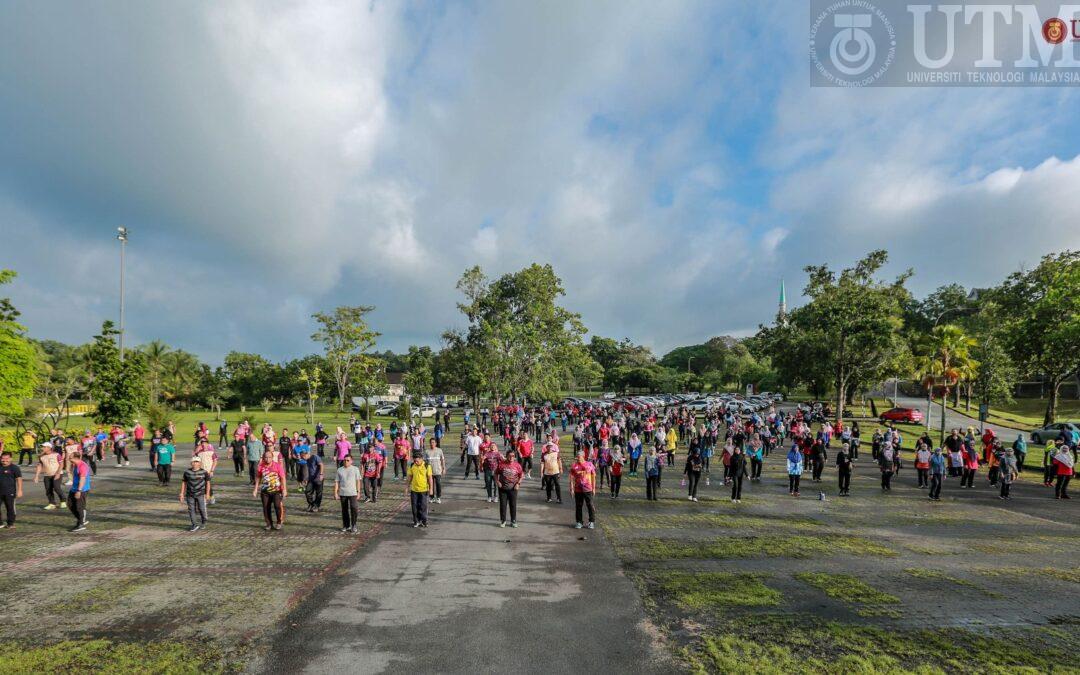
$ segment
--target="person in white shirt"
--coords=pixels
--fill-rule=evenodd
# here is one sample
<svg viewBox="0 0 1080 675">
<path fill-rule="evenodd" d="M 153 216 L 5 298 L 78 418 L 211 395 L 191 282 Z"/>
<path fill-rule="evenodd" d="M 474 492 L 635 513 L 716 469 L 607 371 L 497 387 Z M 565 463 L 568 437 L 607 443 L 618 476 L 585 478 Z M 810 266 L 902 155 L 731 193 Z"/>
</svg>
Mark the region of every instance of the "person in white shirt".
<svg viewBox="0 0 1080 675">
<path fill-rule="evenodd" d="M 473 468 L 475 480 L 479 480 L 479 465 L 480 447 L 482 440 L 476 427 L 474 427 L 466 437 L 465 442 L 466 459 L 465 472 L 464 478 L 467 478 L 470 466 Z"/>
</svg>

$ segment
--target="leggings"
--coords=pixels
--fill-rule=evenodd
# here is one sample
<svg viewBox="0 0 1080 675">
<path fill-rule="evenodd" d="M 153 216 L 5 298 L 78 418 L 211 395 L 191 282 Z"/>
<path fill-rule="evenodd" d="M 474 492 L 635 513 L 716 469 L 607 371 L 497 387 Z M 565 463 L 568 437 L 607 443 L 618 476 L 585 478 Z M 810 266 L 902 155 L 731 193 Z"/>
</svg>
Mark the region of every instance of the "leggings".
<svg viewBox="0 0 1080 675">
<path fill-rule="evenodd" d="M 965 468 L 962 475 L 961 480 L 961 487 L 973 487 L 973 483 L 976 469 Z"/>
<path fill-rule="evenodd" d="M 532 467 L 533 465 L 531 456 L 529 457 L 522 457 L 521 462 L 522 470 L 525 472 L 531 472 Z"/>
<path fill-rule="evenodd" d="M 703 455 L 702 459 L 703 463 L 703 469 L 705 474 L 708 475 L 710 472 L 710 463 L 711 455 Z"/>
<path fill-rule="evenodd" d="M 603 487 L 605 482 L 605 478 L 607 478 L 610 484 L 610 466 L 604 465 L 599 467 L 598 476 L 598 487 Z"/>
<path fill-rule="evenodd" d="M 156 470 L 157 466 L 157 453 L 153 450 L 149 450 L 149 465 L 152 470 Z"/>
<path fill-rule="evenodd" d="M 65 501 L 61 487 L 62 479 L 59 477 L 50 477 L 46 476 L 44 479 L 44 486 L 47 498 L 50 504 L 56 504 Z"/>
<path fill-rule="evenodd" d="M 511 522 L 516 522 L 517 510 L 517 489 L 509 489 L 499 488 L 499 499 L 500 519 L 501 523 L 507 521 L 507 507 L 509 507 L 510 518 Z"/>
<path fill-rule="evenodd" d="M 23 460 L 24 456 L 27 458 L 26 463 L 28 465 L 32 465 L 34 458 L 34 449 L 27 449 L 23 448 L 25 449 L 20 449 L 18 464 L 23 464 Z"/>
<path fill-rule="evenodd" d="M 244 467 L 244 460 L 242 456 L 236 456 L 234 455 L 233 459 L 235 475 L 239 476 L 243 473 Z"/>
<path fill-rule="evenodd" d="M 400 466 L 401 476 L 404 478 L 407 472 L 407 458 L 403 457 L 395 457 L 393 466 L 394 470 L 394 476 L 397 477 L 399 468 Z"/>
<path fill-rule="evenodd" d="M 882 471 L 881 486 L 884 490 L 891 490 L 891 479 L 893 475 L 893 471 Z"/>
<path fill-rule="evenodd" d="M 793 494 L 799 492 L 800 481 L 802 476 L 798 474 L 789 474 L 789 492 Z"/>
<path fill-rule="evenodd" d="M 340 502 L 343 528 L 351 529 L 356 527 L 358 516 L 358 507 L 357 496 L 339 496 Z"/>
<path fill-rule="evenodd" d="M 1055 489 L 1055 498 L 1068 498 L 1067 492 L 1067 488 L 1072 476 L 1070 475 L 1062 475 L 1058 474 L 1056 478 Z"/>
<path fill-rule="evenodd" d="M 558 475 L 547 475 L 542 477 L 542 484 L 546 493 L 547 500 L 550 501 L 552 497 L 553 491 L 557 500 L 561 503 L 561 489 Z"/>
<path fill-rule="evenodd" d="M 636 474 L 639 461 L 639 458 L 631 457 L 629 463 L 629 470 L 631 474 Z"/>
<path fill-rule="evenodd" d="M 659 475 L 650 475 L 646 477 L 646 492 L 648 500 L 658 500 L 659 483 L 660 479 Z"/>
<path fill-rule="evenodd" d="M 128 453 L 126 447 L 127 446 L 114 446 L 114 453 L 116 457 L 118 467 L 123 462 L 129 461 Z"/>
<path fill-rule="evenodd" d="M 838 474 L 838 486 L 840 492 L 846 492 L 849 490 L 851 474 L 850 470 L 841 470 Z"/>
<path fill-rule="evenodd" d="M 1000 488 L 1000 497 L 1005 498 L 1009 498 L 1011 486 L 1011 482 L 1002 481 Z"/>
<path fill-rule="evenodd" d="M 612 475 L 610 478 L 610 485 L 611 495 L 614 497 L 618 497 L 620 491 L 621 485 L 621 481 L 622 477 L 620 473 L 620 475 Z"/>
<path fill-rule="evenodd" d="M 592 500 L 592 492 L 574 492 L 575 504 L 575 514 L 577 523 L 582 523 L 583 506 L 587 507 L 590 524 L 595 521 L 595 512 Z"/>
<path fill-rule="evenodd" d="M 762 460 L 752 458 L 750 462 L 751 466 L 751 479 L 759 479 L 761 474 L 763 464 Z"/>
<path fill-rule="evenodd" d="M 814 481 L 820 481 L 824 466 L 824 462 L 820 459 L 816 459 L 812 461 L 813 466 L 812 473 Z"/>
<path fill-rule="evenodd" d="M 281 492 L 260 492 L 264 518 L 266 525 L 270 526 L 275 522 L 274 518 L 276 517 L 276 522 L 279 526 L 283 520 L 284 515 L 283 498 Z"/>
<path fill-rule="evenodd" d="M 701 475 L 700 471 L 691 471 L 687 473 L 688 483 L 688 495 L 692 497 L 696 497 L 699 482 Z M 727 471 L 729 467 L 725 467 L 725 471 Z"/>
</svg>

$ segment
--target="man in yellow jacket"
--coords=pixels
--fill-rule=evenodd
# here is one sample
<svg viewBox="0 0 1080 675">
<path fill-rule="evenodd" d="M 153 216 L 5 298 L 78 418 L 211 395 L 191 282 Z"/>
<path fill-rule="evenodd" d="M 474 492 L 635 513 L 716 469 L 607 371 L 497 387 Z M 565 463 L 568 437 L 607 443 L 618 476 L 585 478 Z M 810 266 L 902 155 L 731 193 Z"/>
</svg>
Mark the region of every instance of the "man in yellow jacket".
<svg viewBox="0 0 1080 675">
<path fill-rule="evenodd" d="M 413 462 L 409 466 L 406 472 L 406 491 L 410 498 L 414 528 L 419 527 L 426 528 L 428 523 L 427 510 L 428 500 L 433 494 L 434 483 L 431 468 L 425 460 L 422 452 L 413 455 Z"/>
</svg>

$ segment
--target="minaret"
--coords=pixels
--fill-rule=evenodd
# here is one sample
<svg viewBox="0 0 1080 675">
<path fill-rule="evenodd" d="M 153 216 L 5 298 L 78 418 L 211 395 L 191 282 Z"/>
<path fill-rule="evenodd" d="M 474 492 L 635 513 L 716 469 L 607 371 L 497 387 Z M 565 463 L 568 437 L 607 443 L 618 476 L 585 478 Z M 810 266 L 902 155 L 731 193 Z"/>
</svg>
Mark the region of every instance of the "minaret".
<svg viewBox="0 0 1080 675">
<path fill-rule="evenodd" d="M 778 323 L 782 325 L 787 325 L 787 320 L 786 315 L 787 311 L 786 304 L 786 296 L 784 280 L 781 279 L 779 300 Z"/>
</svg>

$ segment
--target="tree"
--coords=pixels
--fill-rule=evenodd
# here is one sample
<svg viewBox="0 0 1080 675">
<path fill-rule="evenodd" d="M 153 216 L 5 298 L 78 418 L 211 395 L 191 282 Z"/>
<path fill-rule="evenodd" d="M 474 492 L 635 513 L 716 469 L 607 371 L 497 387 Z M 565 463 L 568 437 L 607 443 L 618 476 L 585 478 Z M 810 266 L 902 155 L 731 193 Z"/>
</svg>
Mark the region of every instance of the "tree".
<svg viewBox="0 0 1080 675">
<path fill-rule="evenodd" d="M 585 330 L 579 316 L 555 303 L 564 293 L 562 283 L 551 266 L 534 264 L 518 272 L 505 275 L 490 283 L 478 266 L 466 271 L 456 287 L 466 296 L 466 302 L 457 305 L 469 322 L 464 337 L 484 366 L 485 388 L 493 394 L 497 402 L 507 397 L 513 400 L 525 395 L 538 400 L 556 397 L 561 385 L 579 374 L 593 362 L 581 341 Z"/>
<path fill-rule="evenodd" d="M 836 401 L 836 419 L 841 421 L 850 386 L 857 381 L 868 382 L 893 370 L 905 347 L 899 335 L 902 305 L 910 297 L 904 285 L 911 272 L 904 273 L 890 284 L 877 281 L 874 276 L 887 261 L 887 252 L 879 250 L 870 253 L 853 267 L 836 274 L 823 265 L 805 267 L 809 278 L 803 294 L 811 299 L 807 304 L 789 312 L 787 326 L 777 325 L 763 336 L 768 344 L 773 366 L 778 368 L 782 380 L 807 382 L 819 388 L 831 385 Z"/>
<path fill-rule="evenodd" d="M 980 403 L 986 405 L 1012 402 L 1012 388 L 1017 376 L 1017 372 L 1000 335 L 996 333 L 991 333 L 978 339 L 970 352 L 977 363 L 974 377 L 971 382 L 972 388 Z"/>
<path fill-rule="evenodd" d="M 372 397 L 386 393 L 388 386 L 385 375 L 386 371 L 385 362 L 377 358 L 360 360 L 353 366 L 353 372 L 350 376 L 350 389 L 362 397 L 365 404 L 365 419 L 371 420 L 370 403 Z"/>
<path fill-rule="evenodd" d="M 1044 377 L 1049 389 L 1049 396 L 1044 415 L 1044 425 L 1055 423 L 1060 385 L 1080 370 L 1080 252 L 1066 251 L 1044 256 L 1036 269 L 1012 273 L 1001 286 L 989 292 L 989 297 L 999 305 L 999 314 L 1005 322 L 1005 345 L 1016 364 L 1029 374 Z"/>
<path fill-rule="evenodd" d="M 364 317 L 375 308 L 368 306 L 339 306 L 331 314 L 319 313 L 312 315 L 321 325 L 320 329 L 312 335 L 312 339 L 323 344 L 327 369 L 337 388 L 339 409 L 343 410 L 350 377 L 353 373 L 355 365 L 360 361 L 372 358 L 366 353 L 374 347 L 380 334 L 370 329 Z"/>
<path fill-rule="evenodd" d="M 25 401 L 33 396 L 39 372 L 38 352 L 25 335 L 25 328 L 16 322 L 19 314 L 9 299 L 3 297 L 0 301 L 0 418 L 22 416 Z M 0 270 L 0 285 L 8 283 L 15 278 L 15 272 L 10 270 Z"/>
<path fill-rule="evenodd" d="M 212 368 L 208 365 L 202 364 L 200 371 L 198 391 L 203 403 L 215 412 L 215 419 L 220 419 L 221 409 L 229 395 L 228 379 L 223 367 Z"/>
<path fill-rule="evenodd" d="M 274 365 L 260 355 L 233 351 L 228 353 L 224 360 L 224 371 L 227 377 L 230 388 L 242 406 L 258 404 L 265 397 L 273 376 Z"/>
<path fill-rule="evenodd" d="M 320 367 L 317 365 L 310 368 L 304 367 L 300 368 L 298 378 L 306 389 L 307 404 L 306 409 L 307 423 L 312 425 L 314 418 L 315 407 L 318 396 L 318 392 L 322 381 L 322 373 Z"/>
<path fill-rule="evenodd" d="M 170 351 L 169 346 L 160 340 L 155 340 L 139 348 L 146 356 L 149 379 L 150 397 L 152 402 L 156 403 L 159 399 L 161 393 L 162 381 L 166 366 L 166 358 Z"/>
<path fill-rule="evenodd" d="M 939 388 L 941 392 L 941 415 L 940 442 L 944 442 L 946 427 L 946 404 L 949 388 L 956 385 L 965 369 L 974 369 L 976 365 L 969 355 L 976 343 L 974 339 L 965 334 L 962 328 L 953 324 L 937 325 L 921 340 L 916 352 L 916 366 L 928 391 L 928 402 L 932 397 L 934 389 Z M 930 412 L 928 407 L 927 417 L 929 421 Z"/>
<path fill-rule="evenodd" d="M 432 371 L 433 357 L 431 347 L 422 347 L 410 346 L 406 358 L 408 365 L 408 369 L 403 378 L 403 383 L 407 397 L 406 415 L 411 415 L 410 405 L 421 406 L 423 395 L 431 393 L 433 385 L 433 376 Z"/>
<path fill-rule="evenodd" d="M 146 383 L 147 368 L 145 355 L 138 351 L 130 351 L 121 362 L 115 337 L 119 334 L 111 321 L 105 321 L 102 326 L 101 333 L 94 338 L 89 350 L 90 370 L 93 376 L 88 390 L 96 405 L 94 420 L 101 424 L 112 424 L 131 425 L 141 410 L 145 410 L 149 404 L 149 395 Z"/>
</svg>

